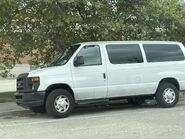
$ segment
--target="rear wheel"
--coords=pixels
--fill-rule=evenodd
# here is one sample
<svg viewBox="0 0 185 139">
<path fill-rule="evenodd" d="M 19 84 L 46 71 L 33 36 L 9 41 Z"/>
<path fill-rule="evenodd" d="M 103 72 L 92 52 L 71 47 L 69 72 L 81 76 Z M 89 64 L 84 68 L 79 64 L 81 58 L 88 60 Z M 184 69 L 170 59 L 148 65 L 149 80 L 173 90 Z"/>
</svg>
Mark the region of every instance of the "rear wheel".
<svg viewBox="0 0 185 139">
<path fill-rule="evenodd" d="M 156 93 L 156 100 L 159 106 L 162 107 L 166 108 L 175 106 L 177 104 L 179 97 L 179 91 L 176 86 L 170 83 L 164 83 L 160 85 Z"/>
<path fill-rule="evenodd" d="M 53 91 L 48 95 L 46 102 L 46 110 L 48 114 L 54 117 L 59 118 L 63 118 L 68 116 L 72 110 L 74 105 L 74 100 L 72 96 L 67 90 L 61 89 L 57 89 Z"/>
</svg>

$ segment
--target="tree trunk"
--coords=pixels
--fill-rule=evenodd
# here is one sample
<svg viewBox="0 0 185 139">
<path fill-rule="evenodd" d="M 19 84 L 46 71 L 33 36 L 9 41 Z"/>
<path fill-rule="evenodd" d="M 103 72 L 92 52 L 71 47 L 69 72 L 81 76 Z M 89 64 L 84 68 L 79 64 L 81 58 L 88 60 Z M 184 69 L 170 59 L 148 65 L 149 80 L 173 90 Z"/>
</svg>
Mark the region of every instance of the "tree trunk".
<svg viewBox="0 0 185 139">
<path fill-rule="evenodd" d="M 52 41 L 54 44 L 57 51 L 61 52 L 64 47 L 65 47 L 64 38 L 64 32 L 62 28 L 60 27 L 59 27 L 55 34 L 53 36 Z"/>
</svg>

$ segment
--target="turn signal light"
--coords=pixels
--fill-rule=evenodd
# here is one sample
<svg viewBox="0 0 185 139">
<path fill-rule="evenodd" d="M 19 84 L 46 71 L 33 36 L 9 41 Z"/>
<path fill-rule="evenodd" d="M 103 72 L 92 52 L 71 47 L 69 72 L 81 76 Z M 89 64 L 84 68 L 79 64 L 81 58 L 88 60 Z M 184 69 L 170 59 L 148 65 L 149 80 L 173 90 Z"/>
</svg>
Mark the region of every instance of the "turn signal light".
<svg viewBox="0 0 185 139">
<path fill-rule="evenodd" d="M 40 81 L 40 78 L 38 77 L 33 77 L 31 78 L 32 82 L 36 82 Z"/>
</svg>

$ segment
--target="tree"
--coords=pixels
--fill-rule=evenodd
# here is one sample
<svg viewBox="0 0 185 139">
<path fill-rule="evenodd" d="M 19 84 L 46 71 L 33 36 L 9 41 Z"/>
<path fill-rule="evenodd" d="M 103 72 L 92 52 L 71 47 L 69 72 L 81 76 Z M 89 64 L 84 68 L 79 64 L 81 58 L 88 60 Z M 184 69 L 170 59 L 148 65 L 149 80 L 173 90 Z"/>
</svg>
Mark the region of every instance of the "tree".
<svg viewBox="0 0 185 139">
<path fill-rule="evenodd" d="M 65 46 L 75 43 L 85 41 L 110 40 L 171 40 L 185 42 L 185 11 L 183 6 L 179 4 L 179 0 L 92 0 L 94 1 L 86 0 L 30 0 L 1 0 L 0 3 L 0 53 L 4 53 L 5 44 L 11 46 L 13 58 L 6 58 L 3 61 L 5 67 L 17 63 L 20 56 L 21 57 L 28 54 L 33 56 L 32 64 L 48 63 L 62 51 Z M 10 59 L 13 61 L 10 65 Z M 34 48 L 35 52 L 32 51 Z"/>
</svg>

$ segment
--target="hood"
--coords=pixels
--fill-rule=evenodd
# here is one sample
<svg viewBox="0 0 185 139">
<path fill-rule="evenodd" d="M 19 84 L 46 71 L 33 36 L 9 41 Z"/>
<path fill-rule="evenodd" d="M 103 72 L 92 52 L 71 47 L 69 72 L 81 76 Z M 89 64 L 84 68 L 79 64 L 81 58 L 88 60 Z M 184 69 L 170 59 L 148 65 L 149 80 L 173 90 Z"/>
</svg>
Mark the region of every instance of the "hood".
<svg viewBox="0 0 185 139">
<path fill-rule="evenodd" d="M 68 72 L 69 68 L 68 69 L 66 65 L 62 65 L 64 66 L 60 66 L 48 67 L 42 69 L 34 70 L 30 72 L 29 73 L 28 77 L 33 77 L 40 76 L 38 77 L 43 76 L 50 76 L 55 75 L 56 77 L 56 75 L 61 73 L 64 74 L 67 72 Z"/>
</svg>

